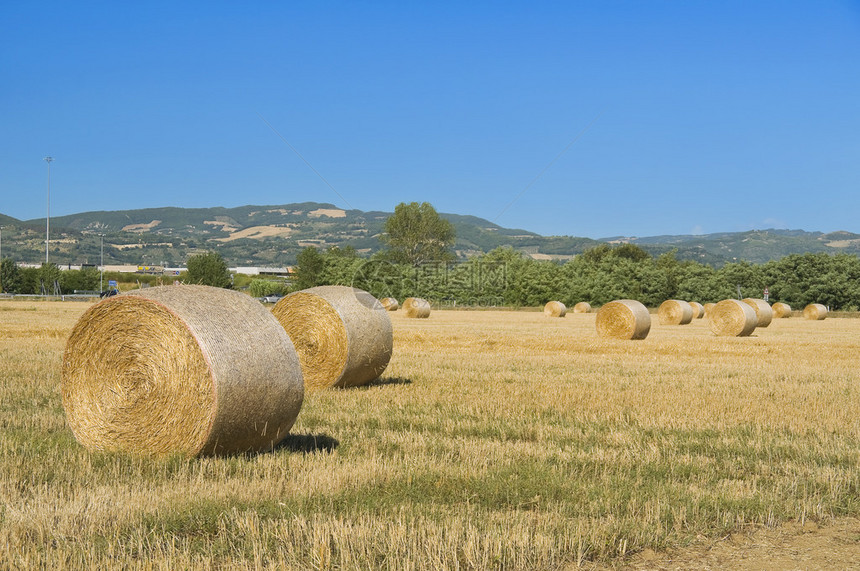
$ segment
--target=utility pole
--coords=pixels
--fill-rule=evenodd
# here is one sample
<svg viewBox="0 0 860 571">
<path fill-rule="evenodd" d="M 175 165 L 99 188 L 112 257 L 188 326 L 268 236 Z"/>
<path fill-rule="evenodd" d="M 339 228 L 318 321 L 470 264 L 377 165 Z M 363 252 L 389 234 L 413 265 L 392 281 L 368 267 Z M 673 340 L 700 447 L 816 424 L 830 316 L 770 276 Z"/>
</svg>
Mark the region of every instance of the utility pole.
<svg viewBox="0 0 860 571">
<path fill-rule="evenodd" d="M 103 287 L 103 277 L 104 265 L 103 261 L 104 247 L 104 234 L 100 234 L 101 240 L 101 249 L 100 272 L 100 293 L 104 292 Z"/>
<path fill-rule="evenodd" d="M 49 263 L 49 249 L 50 205 L 50 163 L 54 160 L 51 156 L 47 156 L 42 160 L 45 160 L 47 164 L 47 197 L 46 220 L 46 244 L 45 255 L 46 253 L 45 264 Z"/>
</svg>

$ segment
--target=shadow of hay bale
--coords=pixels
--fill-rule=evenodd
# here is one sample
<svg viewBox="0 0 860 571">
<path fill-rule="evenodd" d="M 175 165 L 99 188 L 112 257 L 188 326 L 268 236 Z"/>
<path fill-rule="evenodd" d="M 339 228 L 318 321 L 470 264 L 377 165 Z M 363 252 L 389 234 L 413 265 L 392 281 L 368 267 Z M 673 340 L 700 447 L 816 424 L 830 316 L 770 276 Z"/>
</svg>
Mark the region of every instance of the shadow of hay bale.
<svg viewBox="0 0 860 571">
<path fill-rule="evenodd" d="M 359 389 L 366 389 L 372 387 L 391 385 L 404 385 L 411 384 L 412 380 L 407 378 L 395 377 L 389 377 L 385 378 L 378 378 L 365 385 L 361 387 L 353 387 Z"/>
<path fill-rule="evenodd" d="M 275 450 L 287 450 L 291 452 L 310 454 L 311 453 L 322 452 L 329 453 L 334 451 L 340 444 L 338 440 L 330 436 L 323 434 L 288 434 L 275 448 Z"/>
</svg>

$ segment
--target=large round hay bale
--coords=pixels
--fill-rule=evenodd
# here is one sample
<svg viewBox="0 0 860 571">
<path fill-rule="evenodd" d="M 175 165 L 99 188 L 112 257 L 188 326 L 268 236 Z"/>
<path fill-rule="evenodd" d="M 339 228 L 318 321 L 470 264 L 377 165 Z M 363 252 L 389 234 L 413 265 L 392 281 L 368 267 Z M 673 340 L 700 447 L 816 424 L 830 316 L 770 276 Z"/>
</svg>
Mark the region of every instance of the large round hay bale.
<svg viewBox="0 0 860 571">
<path fill-rule="evenodd" d="M 758 320 L 754 309 L 749 305 L 739 300 L 727 299 L 716 304 L 708 313 L 708 317 L 713 334 L 720 336 L 748 336 L 754 331 Z"/>
<path fill-rule="evenodd" d="M 825 319 L 828 311 L 825 305 L 819 304 L 810 304 L 805 307 L 803 311 L 803 315 L 805 319 L 814 320 L 821 320 Z"/>
<path fill-rule="evenodd" d="M 693 319 L 699 319 L 703 318 L 705 313 L 703 305 L 697 302 L 691 301 L 693 302 L 688 302 L 693 310 Z"/>
<path fill-rule="evenodd" d="M 403 301 L 403 310 L 406 317 L 413 318 L 429 318 L 431 311 L 431 307 L 429 302 L 422 298 L 410 297 Z"/>
<path fill-rule="evenodd" d="M 776 318 L 787 318 L 791 317 L 792 310 L 789 304 L 781 302 L 777 302 L 772 305 L 773 317 Z"/>
<path fill-rule="evenodd" d="M 682 325 L 689 324 L 693 318 L 693 310 L 688 302 L 680 300 L 666 300 L 658 307 L 658 320 L 661 325 Z"/>
<path fill-rule="evenodd" d="M 711 309 L 717 304 L 713 303 L 708 302 L 710 303 L 705 303 L 703 306 L 703 311 L 704 317 L 707 317 Z"/>
<path fill-rule="evenodd" d="M 558 301 L 549 301 L 545 306 L 543 311 L 546 316 L 553 317 L 564 317 L 567 311 L 566 307 L 562 302 Z"/>
<path fill-rule="evenodd" d="M 649 312 L 643 304 L 635 300 L 616 300 L 602 306 L 598 311 L 595 319 L 598 336 L 619 339 L 645 339 L 650 331 L 651 319 Z"/>
<path fill-rule="evenodd" d="M 591 310 L 591 305 L 587 302 L 583 301 L 576 304 L 575 305 L 572 312 L 577 313 L 589 313 Z"/>
<path fill-rule="evenodd" d="M 773 312 L 771 306 L 764 299 L 746 298 L 741 300 L 752 307 L 756 313 L 757 321 L 757 327 L 761 327 L 764 328 L 769 326 L 773 318 Z"/>
<path fill-rule="evenodd" d="M 389 316 L 377 299 L 365 291 L 345 286 L 319 286 L 293 293 L 281 299 L 271 311 L 287 332 L 296 348 L 301 365 L 306 389 L 320 389 L 334 386 L 343 387 L 364 385 L 380 376 L 389 362 L 393 347 L 393 332 Z"/>
<path fill-rule="evenodd" d="M 379 300 L 384 309 L 388 311 L 396 311 L 399 307 L 399 302 L 395 298 L 391 297 L 386 297 Z"/>
<path fill-rule="evenodd" d="M 270 449 L 284 437 L 295 421 L 303 401 L 303 384 L 299 361 L 292 342 L 277 321 L 259 302 L 244 293 L 205 286 L 181 285 L 148 288 L 109 298 L 88 308 L 74 327 L 65 348 L 62 369 L 62 399 L 68 422 L 77 440 L 88 449 L 155 455 L 179 454 L 188 456 L 235 453 Z"/>
</svg>

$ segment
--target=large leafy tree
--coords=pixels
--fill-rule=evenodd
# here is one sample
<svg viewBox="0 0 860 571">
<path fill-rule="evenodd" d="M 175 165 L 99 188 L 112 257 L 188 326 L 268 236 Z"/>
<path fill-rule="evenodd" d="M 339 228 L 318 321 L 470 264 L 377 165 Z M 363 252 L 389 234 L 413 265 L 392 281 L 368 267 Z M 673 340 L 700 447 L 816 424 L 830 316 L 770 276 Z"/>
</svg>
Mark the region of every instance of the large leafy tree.
<svg viewBox="0 0 860 571">
<path fill-rule="evenodd" d="M 322 278 L 325 267 L 325 257 L 314 247 L 308 246 L 299 253 L 297 257 L 295 286 L 297 290 L 302 290 L 322 284 Z"/>
<path fill-rule="evenodd" d="M 390 259 L 395 262 L 418 266 L 425 262 L 453 260 L 455 256 L 451 250 L 455 240 L 455 230 L 450 222 L 440 217 L 432 205 L 426 202 L 420 203 L 413 202 L 397 204 L 393 215 L 386 220 L 383 235 L 380 239 L 388 246 Z"/>
<path fill-rule="evenodd" d="M 227 266 L 221 255 L 216 252 L 208 252 L 196 255 L 188 257 L 187 266 L 188 274 L 187 279 L 189 283 L 205 285 L 230 289 L 232 285 L 231 275 Z"/>
</svg>

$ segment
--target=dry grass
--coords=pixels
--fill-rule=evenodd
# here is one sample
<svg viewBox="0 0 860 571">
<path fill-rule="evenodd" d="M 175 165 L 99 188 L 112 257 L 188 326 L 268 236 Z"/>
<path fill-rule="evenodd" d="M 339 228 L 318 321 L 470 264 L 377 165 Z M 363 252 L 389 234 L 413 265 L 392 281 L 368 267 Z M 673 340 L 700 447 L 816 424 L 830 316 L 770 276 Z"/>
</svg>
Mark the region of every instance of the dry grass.
<svg viewBox="0 0 860 571">
<path fill-rule="evenodd" d="M 643 549 L 686 544 L 698 536 L 719 537 L 744 526 L 860 514 L 860 401 L 855 358 L 860 345 L 860 319 L 780 320 L 746 338 L 714 337 L 701 319 L 683 328 L 654 324 L 648 338 L 634 343 L 596 337 L 594 314 L 574 314 L 563 320 L 548 320 L 540 313 L 437 311 L 429 321 L 392 314 L 396 350 L 384 377 L 367 387 L 322 391 L 308 395 L 292 435 L 273 453 L 225 458 L 144 460 L 117 454 L 91 454 L 76 444 L 64 421 L 59 392 L 61 356 L 65 338 L 86 304 L 0 302 L 0 568 L 115 568 L 488 569 L 561 569 L 593 558 L 612 562 Z"/>
</svg>

